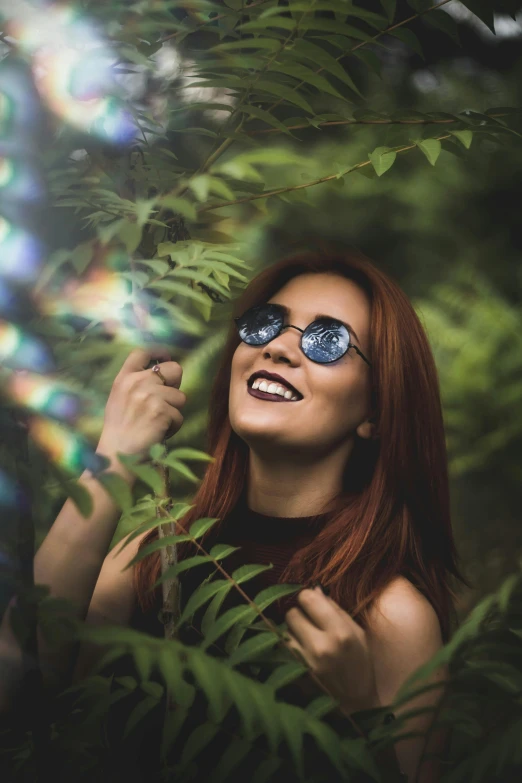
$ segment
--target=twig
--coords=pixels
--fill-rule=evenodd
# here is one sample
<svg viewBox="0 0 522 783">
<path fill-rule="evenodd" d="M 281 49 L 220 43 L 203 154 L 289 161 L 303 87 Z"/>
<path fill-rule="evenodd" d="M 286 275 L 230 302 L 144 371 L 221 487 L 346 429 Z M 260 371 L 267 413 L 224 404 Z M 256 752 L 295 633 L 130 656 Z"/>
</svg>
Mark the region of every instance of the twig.
<svg viewBox="0 0 522 783">
<path fill-rule="evenodd" d="M 236 200 L 223 202 L 216 204 L 203 207 L 197 210 L 197 214 L 219 208 L 229 206 L 269 197 L 283 193 L 294 191 L 310 187 L 345 175 L 371 164 L 370 159 L 350 167 L 345 171 L 340 174 L 329 175 L 310 182 L 299 185 L 295 185 L 275 190 L 252 195 Z M 415 144 L 392 150 L 398 153 L 416 148 Z M 438 137 L 434 137 L 440 141 L 450 138 L 451 134 Z"/>
</svg>

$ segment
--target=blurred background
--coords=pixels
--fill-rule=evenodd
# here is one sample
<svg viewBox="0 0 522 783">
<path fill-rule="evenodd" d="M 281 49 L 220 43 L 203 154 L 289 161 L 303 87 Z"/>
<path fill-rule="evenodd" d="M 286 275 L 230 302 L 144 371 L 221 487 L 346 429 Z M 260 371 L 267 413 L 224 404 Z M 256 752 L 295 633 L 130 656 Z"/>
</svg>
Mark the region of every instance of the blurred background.
<svg viewBox="0 0 522 783">
<path fill-rule="evenodd" d="M 433 167 L 418 149 L 399 157 L 391 170 L 381 177 L 371 176 L 370 167 L 329 183 L 269 199 L 217 211 L 226 218 L 218 229 L 240 242 L 252 275 L 290 251 L 318 238 L 358 248 L 398 281 L 413 302 L 428 332 L 438 366 L 448 440 L 454 530 L 465 573 L 475 587 L 460 593 L 458 611 L 462 618 L 483 595 L 495 589 L 508 574 L 522 567 L 522 310 L 520 205 L 522 196 L 522 137 L 514 135 L 506 145 L 491 137 L 474 137 L 469 151 L 456 145 L 443 151 Z M 521 107 L 522 73 L 522 2 L 509 4 L 517 19 L 504 12 L 494 15 L 495 34 L 465 6 L 453 0 L 443 10 L 458 26 L 460 44 L 421 18 L 410 25 L 422 43 L 424 58 L 399 39 L 388 35 L 385 46 L 376 50 L 375 71 L 352 57 L 351 73 L 368 109 L 389 114 L 401 109 L 458 113 L 466 109 L 481 113 L 492 107 Z M 185 367 L 182 388 L 188 395 L 184 425 L 175 442 L 204 450 L 208 392 L 230 321 L 230 302 L 213 304 L 205 331 L 187 353 L 173 356 Z M 306 153 L 318 176 L 366 159 L 368 152 L 378 146 L 393 146 L 408 139 L 403 127 L 364 124 L 299 131 L 298 151 Z M 39 217 L 42 236 L 52 249 L 77 246 L 92 236 L 73 211 L 48 206 Z M 209 140 L 203 136 L 173 131 L 167 132 L 168 148 L 181 160 L 196 165 L 208 150 Z M 48 485 L 47 501 L 37 499 L 33 510 L 39 544 L 64 501 L 63 485 Z M 106 400 L 114 376 L 130 348 L 123 344 L 100 369 L 94 385 Z M 171 45 L 160 52 L 157 77 L 175 84 L 181 55 Z M 268 168 L 268 185 L 296 184 L 293 169 Z M 73 368 L 75 357 L 60 357 L 79 385 L 88 384 L 91 366 Z M 177 475 L 172 482 L 177 499 L 189 499 L 194 485 Z M 228 101 L 211 88 L 192 88 L 192 99 Z M 227 112 L 206 113 L 205 127 L 217 128 Z M 61 162 L 59 147 L 45 152 L 48 171 Z M 132 523 L 124 514 L 114 540 L 120 540 Z M 412 14 L 409 4 L 398 2 L 398 19 Z M 187 113 L 182 116 L 186 127 L 204 124 Z M 32 465 L 45 471 L 37 453 L 32 455 Z M 322 96 L 321 112 L 329 111 L 329 96 Z M 192 469 L 201 476 L 205 463 L 197 463 Z M 190 235 L 199 237 L 196 225 Z M 109 20 L 110 7 L 102 11 Z"/>
</svg>

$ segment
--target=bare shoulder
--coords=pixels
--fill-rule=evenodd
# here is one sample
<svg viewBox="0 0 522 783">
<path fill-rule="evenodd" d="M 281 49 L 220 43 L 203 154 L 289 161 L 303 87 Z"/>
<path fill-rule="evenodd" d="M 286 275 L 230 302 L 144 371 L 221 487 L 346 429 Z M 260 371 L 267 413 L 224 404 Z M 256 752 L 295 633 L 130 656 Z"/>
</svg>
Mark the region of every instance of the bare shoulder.
<svg viewBox="0 0 522 783">
<path fill-rule="evenodd" d="M 418 638 L 420 634 L 435 647 L 440 646 L 442 640 L 439 620 L 436 612 L 430 601 L 405 576 L 396 576 L 386 587 L 375 601 L 370 611 L 369 621 L 371 632 L 379 636 L 392 636 L 401 635 L 405 643 L 412 635 Z"/>
</svg>

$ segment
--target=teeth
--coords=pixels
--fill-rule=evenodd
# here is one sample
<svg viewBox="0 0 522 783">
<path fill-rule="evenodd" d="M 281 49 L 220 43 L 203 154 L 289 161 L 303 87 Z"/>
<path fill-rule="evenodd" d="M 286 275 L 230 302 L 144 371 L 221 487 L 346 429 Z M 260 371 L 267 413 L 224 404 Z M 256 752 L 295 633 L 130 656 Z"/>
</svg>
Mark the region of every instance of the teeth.
<svg viewBox="0 0 522 783">
<path fill-rule="evenodd" d="M 282 396 L 288 400 L 295 401 L 299 399 L 297 395 L 293 395 L 291 391 L 276 383 L 266 381 L 265 379 L 256 379 L 253 383 L 251 389 L 258 389 L 261 391 Z"/>
</svg>

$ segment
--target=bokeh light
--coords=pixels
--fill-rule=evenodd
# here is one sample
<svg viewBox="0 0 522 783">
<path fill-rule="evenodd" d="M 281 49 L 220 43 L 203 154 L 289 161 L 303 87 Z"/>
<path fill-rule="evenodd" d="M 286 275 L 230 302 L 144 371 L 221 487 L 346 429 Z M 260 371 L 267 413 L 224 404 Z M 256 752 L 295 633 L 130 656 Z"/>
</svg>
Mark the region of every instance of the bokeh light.
<svg viewBox="0 0 522 783">
<path fill-rule="evenodd" d="M 43 244 L 37 237 L 23 229 L 14 226 L 0 214 L 0 276 L 21 283 L 34 281 L 40 269 L 44 254 Z"/>
<path fill-rule="evenodd" d="M 138 129 L 130 111 L 116 94 L 117 88 L 113 73 L 116 57 L 95 27 L 77 8 L 59 3 L 48 4 L 44 7 L 38 7 L 23 0 L 19 0 L 10 8 L 7 26 L 9 34 L 16 39 L 22 51 L 30 56 L 36 88 L 49 108 L 64 121 L 81 130 L 94 134 L 106 141 L 117 144 L 128 144 L 136 138 Z"/>
<path fill-rule="evenodd" d="M 39 339 L 28 335 L 16 325 L 0 319 L 0 362 L 12 369 L 26 369 L 42 373 L 47 373 L 55 370 L 55 365 L 53 357 L 47 346 Z"/>
<path fill-rule="evenodd" d="M 41 450 L 46 453 L 50 460 L 61 468 L 75 473 L 88 469 L 94 472 L 101 470 L 106 464 L 106 459 L 96 453 L 90 444 L 81 436 L 72 432 L 62 425 L 54 421 L 37 416 L 32 416 L 27 419 L 27 424 L 30 436 Z"/>
<path fill-rule="evenodd" d="M 36 413 L 71 424 L 75 423 L 82 408 L 82 402 L 78 396 L 63 388 L 52 379 L 40 375 L 27 372 L 13 372 L 4 385 L 5 391 L 12 401 Z"/>
<path fill-rule="evenodd" d="M 20 156 L 12 157 L 0 157 L 0 201 L 12 202 L 16 200 L 25 204 L 36 203 L 45 197 L 45 185 L 36 161 L 32 162 Z"/>
</svg>

